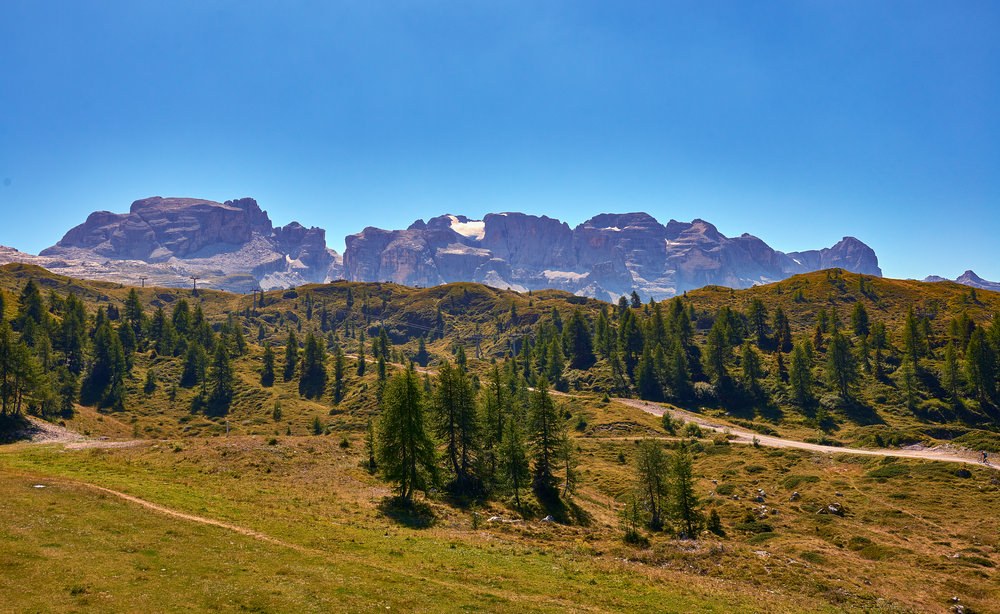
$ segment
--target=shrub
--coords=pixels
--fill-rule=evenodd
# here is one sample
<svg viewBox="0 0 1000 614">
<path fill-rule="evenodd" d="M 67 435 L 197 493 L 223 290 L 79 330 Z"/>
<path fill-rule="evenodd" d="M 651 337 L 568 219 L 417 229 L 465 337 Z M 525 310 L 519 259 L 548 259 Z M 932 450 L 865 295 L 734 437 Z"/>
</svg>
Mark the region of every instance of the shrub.
<svg viewBox="0 0 1000 614">
<path fill-rule="evenodd" d="M 703 438 L 703 432 L 701 428 L 698 424 L 692 422 L 688 422 L 685 426 L 684 432 L 686 436 L 696 438 Z"/>
</svg>

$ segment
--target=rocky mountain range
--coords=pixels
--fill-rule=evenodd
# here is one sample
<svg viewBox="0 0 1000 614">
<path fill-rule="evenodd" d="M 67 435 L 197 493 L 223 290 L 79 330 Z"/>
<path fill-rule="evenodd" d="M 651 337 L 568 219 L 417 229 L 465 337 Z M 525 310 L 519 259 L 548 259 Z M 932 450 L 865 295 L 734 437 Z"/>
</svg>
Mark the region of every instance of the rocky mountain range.
<svg viewBox="0 0 1000 614">
<path fill-rule="evenodd" d="M 968 270 L 954 280 L 950 280 L 946 278 L 934 275 L 926 277 L 923 281 L 932 282 L 953 281 L 957 283 L 975 288 L 1000 292 L 1000 283 L 986 280 L 981 277 L 971 270 Z"/>
<path fill-rule="evenodd" d="M 0 261 L 30 262 L 65 275 L 139 284 L 144 276 L 151 285 L 182 286 L 192 284 L 195 276 L 199 286 L 245 292 L 261 287 L 265 289 L 287 287 L 312 282 L 324 282 L 341 277 L 340 256 L 326 246 L 325 229 L 307 228 L 296 222 L 277 228 L 252 197 L 222 203 L 201 199 L 152 197 L 133 202 L 128 213 L 94 212 L 83 223 L 69 230 L 57 244 L 32 257 L 8 248 L 0 251 Z"/>
<path fill-rule="evenodd" d="M 746 234 L 733 238 L 725 237 L 711 223 L 698 219 L 688 223 L 670 220 L 665 226 L 646 213 L 601 214 L 573 228 L 553 218 L 515 213 L 487 214 L 483 220 L 472 220 L 463 216 L 447 215 L 416 221 L 405 230 L 387 230 L 371 227 L 347 237 L 343 262 L 345 279 L 356 281 L 390 281 L 407 285 L 425 286 L 456 281 L 473 281 L 523 291 L 532 289 L 555 288 L 608 301 L 637 290 L 641 297 L 667 298 L 687 290 L 713 284 L 739 288 L 777 281 L 795 274 L 834 267 L 881 277 L 875 252 L 859 240 L 848 236 L 831 248 L 786 254 L 772 249 L 759 238 Z"/>
<path fill-rule="evenodd" d="M 635 290 L 643 297 L 665 298 L 710 284 L 740 288 L 777 281 L 799 273 L 834 267 L 875 276 L 882 276 L 874 250 L 851 236 L 828 248 L 786 254 L 773 249 L 760 239 L 747 233 L 730 239 L 705 220 L 661 223 L 646 213 L 601 214 L 573 228 L 558 219 L 513 212 L 490 214 L 478 221 L 454 214 L 416 221 L 406 229 L 388 230 L 371 227 L 347 237 L 343 258 L 327 247 L 323 228 L 307 228 L 296 222 L 277 228 L 253 198 L 218 202 L 200 199 L 151 197 L 133 202 L 128 213 L 96 212 L 70 231 L 55 245 L 35 256 L 0 247 L 0 262 L 30 262 L 65 275 L 138 284 L 144 277 L 149 285 L 186 286 L 198 276 L 198 286 L 244 292 L 259 288 L 270 289 L 343 278 L 353 281 L 389 281 L 412 286 L 427 286 L 456 281 L 473 281 L 516 290 L 555 288 L 586 296 L 614 300 Z"/>
</svg>

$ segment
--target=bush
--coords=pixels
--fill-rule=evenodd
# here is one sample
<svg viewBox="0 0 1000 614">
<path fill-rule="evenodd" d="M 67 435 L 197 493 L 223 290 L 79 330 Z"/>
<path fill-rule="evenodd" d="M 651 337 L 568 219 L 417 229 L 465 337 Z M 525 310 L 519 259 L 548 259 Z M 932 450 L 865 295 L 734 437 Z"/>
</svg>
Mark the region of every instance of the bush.
<svg viewBox="0 0 1000 614">
<path fill-rule="evenodd" d="M 670 435 L 676 435 L 677 429 L 684 423 L 681 420 L 673 418 L 670 413 L 664 413 L 661 420 L 663 430 Z"/>
<path fill-rule="evenodd" d="M 728 496 L 732 495 L 735 491 L 735 485 L 731 484 L 721 484 L 716 487 L 715 492 L 719 495 L 724 496 Z"/>
<path fill-rule="evenodd" d="M 684 432 L 686 436 L 694 438 L 703 438 L 703 432 L 701 428 L 698 424 L 692 422 L 688 422 L 685 426 Z"/>
</svg>

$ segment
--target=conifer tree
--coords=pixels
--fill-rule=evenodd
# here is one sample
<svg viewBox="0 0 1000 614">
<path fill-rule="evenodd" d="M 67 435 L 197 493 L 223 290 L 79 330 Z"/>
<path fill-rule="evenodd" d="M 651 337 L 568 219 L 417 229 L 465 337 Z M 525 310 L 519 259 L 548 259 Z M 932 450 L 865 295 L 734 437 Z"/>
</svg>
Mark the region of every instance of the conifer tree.
<svg viewBox="0 0 1000 614">
<path fill-rule="evenodd" d="M 260 382 L 263 387 L 272 387 L 275 379 L 275 358 L 273 350 L 270 343 L 265 343 L 263 352 Z"/>
<path fill-rule="evenodd" d="M 234 382 L 235 378 L 229 357 L 228 351 L 224 343 L 217 343 L 210 371 L 208 377 L 209 394 L 208 399 L 208 410 L 213 415 L 223 415 L 227 413 L 234 395 Z"/>
<path fill-rule="evenodd" d="M 674 453 L 672 461 L 672 477 L 671 490 L 674 513 L 675 517 L 680 525 L 683 535 L 692 539 L 696 538 L 702 523 L 702 517 L 700 509 L 700 503 L 694 489 L 694 483 L 692 461 L 691 455 L 684 447 Z"/>
<path fill-rule="evenodd" d="M 508 420 L 504 428 L 504 433 L 501 444 L 501 451 L 499 457 L 499 466 L 501 477 L 514 494 L 515 504 L 519 510 L 521 507 L 520 492 L 528 483 L 531 477 L 530 466 L 525 448 L 524 437 L 520 425 L 517 420 Z"/>
<path fill-rule="evenodd" d="M 296 370 L 299 354 L 299 349 L 297 339 L 293 329 L 289 329 L 289 333 L 286 341 L 285 352 L 285 357 L 283 375 L 284 382 L 289 382 L 294 378 Z"/>
<path fill-rule="evenodd" d="M 322 344 L 313 333 L 309 332 L 305 339 L 299 384 L 299 394 L 305 398 L 314 399 L 322 397 L 325 391 L 327 379 L 327 374 L 325 362 L 325 351 Z"/>
<path fill-rule="evenodd" d="M 336 406 L 343 400 L 345 391 L 345 357 L 342 349 L 339 344 L 335 347 L 334 356 L 334 378 L 332 396 L 333 394 L 333 402 Z"/>
<path fill-rule="evenodd" d="M 851 389 L 856 382 L 858 377 L 856 364 L 847 338 L 838 331 L 833 332 L 827 354 L 826 374 L 828 382 L 838 393 L 841 399 L 846 402 L 851 400 Z"/>
<path fill-rule="evenodd" d="M 556 409 L 548 390 L 548 382 L 540 376 L 536 381 L 534 390 L 531 394 L 530 413 L 529 417 L 533 464 L 533 486 L 536 496 L 542 501 L 551 502 L 556 496 L 554 469 L 558 455 L 557 451 L 558 419 Z"/>
<path fill-rule="evenodd" d="M 379 422 L 377 453 L 378 464 L 386 479 L 398 484 L 398 497 L 406 503 L 411 503 L 415 489 L 425 489 L 433 481 L 435 470 L 434 444 L 425 428 L 423 398 L 419 382 L 414 370 L 409 368 L 389 379 L 381 402 L 382 412 Z"/>
<path fill-rule="evenodd" d="M 813 378 L 811 369 L 812 365 L 811 353 L 806 346 L 808 342 L 804 340 L 796 344 L 792 353 L 789 380 L 793 398 L 800 407 L 807 407 L 813 403 Z"/>
<path fill-rule="evenodd" d="M 593 349 L 593 341 L 589 326 L 578 308 L 574 312 L 565 329 L 566 343 L 570 359 L 570 368 L 574 369 L 585 370 L 590 368 L 596 360 Z"/>
<path fill-rule="evenodd" d="M 639 488 L 639 497 L 644 507 L 649 513 L 649 519 L 647 523 L 650 529 L 658 531 L 663 529 L 667 510 L 669 481 L 669 464 L 660 442 L 651 439 L 647 439 L 640 442 L 637 449 L 636 462 L 636 471 Z"/>
<path fill-rule="evenodd" d="M 454 479 L 450 485 L 452 492 L 459 495 L 470 495 L 479 489 L 480 482 L 473 469 L 478 459 L 480 430 L 472 385 L 467 374 L 446 361 L 440 366 L 433 396 L 433 403 L 435 418 L 435 429 L 438 439 L 444 442 L 446 460 Z"/>
</svg>

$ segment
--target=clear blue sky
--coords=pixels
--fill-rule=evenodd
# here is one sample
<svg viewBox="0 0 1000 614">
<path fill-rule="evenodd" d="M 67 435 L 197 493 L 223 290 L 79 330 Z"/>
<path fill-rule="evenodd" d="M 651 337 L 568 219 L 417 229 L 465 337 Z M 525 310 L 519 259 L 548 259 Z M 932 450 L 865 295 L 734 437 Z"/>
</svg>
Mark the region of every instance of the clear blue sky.
<svg viewBox="0 0 1000 614">
<path fill-rule="evenodd" d="M 329 244 L 341 251 L 344 236 L 369 225 L 395 227 L 446 212 L 478 216 L 490 211 L 517 210 L 559 217 L 574 225 L 599 212 L 645 210 L 661 220 L 705 218 L 729 235 L 752 232 L 782 251 L 828 246 L 850 233 L 875 247 L 887 276 L 959 275 L 966 267 L 1000 280 L 1000 2 L 861 1 L 717 2 L 359 0 L 314 2 L 148 2 L 4 0 L 0 6 L 0 243 L 35 252 L 53 243 L 94 209 L 125 211 L 133 200 L 153 195 L 225 199 L 253 195 L 280 225 L 292 220 L 327 228 Z"/>
</svg>

